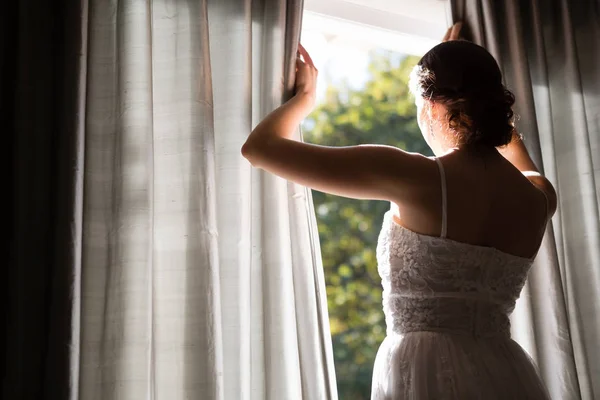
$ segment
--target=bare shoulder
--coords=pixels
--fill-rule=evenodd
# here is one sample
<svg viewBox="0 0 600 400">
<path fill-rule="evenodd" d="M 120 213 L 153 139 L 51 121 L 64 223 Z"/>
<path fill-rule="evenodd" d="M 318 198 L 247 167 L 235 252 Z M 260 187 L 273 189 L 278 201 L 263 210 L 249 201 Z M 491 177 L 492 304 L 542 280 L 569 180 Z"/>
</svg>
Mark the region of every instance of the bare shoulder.
<svg viewBox="0 0 600 400">
<path fill-rule="evenodd" d="M 401 169 L 392 168 L 389 170 L 392 177 L 396 178 L 394 184 L 398 190 L 395 199 L 396 203 L 420 201 L 425 197 L 431 195 L 432 190 L 437 191 L 440 186 L 440 174 L 438 165 L 435 158 L 418 153 L 413 153 L 407 152 L 402 162 L 398 165 Z"/>
<path fill-rule="evenodd" d="M 395 185 L 395 192 L 391 201 L 399 209 L 399 213 L 403 216 L 403 221 L 409 225 L 413 224 L 412 228 L 418 231 L 426 231 L 430 228 L 420 226 L 424 221 L 429 219 L 429 214 L 437 214 L 439 207 L 439 202 L 442 196 L 441 189 L 442 188 L 441 181 L 440 169 L 435 158 L 418 153 L 407 153 L 410 155 L 401 174 L 396 173 Z M 427 218 L 422 217 L 427 214 Z"/>
</svg>

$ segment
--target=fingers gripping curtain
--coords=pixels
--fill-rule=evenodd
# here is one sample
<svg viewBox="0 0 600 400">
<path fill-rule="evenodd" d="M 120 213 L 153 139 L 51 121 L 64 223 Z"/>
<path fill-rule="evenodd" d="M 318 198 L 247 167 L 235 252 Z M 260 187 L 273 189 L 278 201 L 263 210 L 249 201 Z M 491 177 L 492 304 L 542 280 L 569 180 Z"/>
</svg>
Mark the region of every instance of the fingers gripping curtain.
<svg viewBox="0 0 600 400">
<path fill-rule="evenodd" d="M 557 188 L 559 200 L 558 210 L 549 226 L 543 244 L 512 318 L 514 337 L 535 359 L 553 397 L 557 399 L 594 399 L 600 397 L 600 299 L 600 114 L 600 74 L 597 67 L 600 63 L 600 4 L 592 0 L 576 1 L 558 0 L 544 1 L 530 0 L 524 1 L 452 0 L 454 21 L 466 21 L 469 38 L 489 49 L 501 65 L 506 83 L 516 96 L 517 127 L 524 136 L 529 151 L 536 163 Z"/>
<path fill-rule="evenodd" d="M 80 315 L 78 397 L 84 399 L 191 398 L 214 399 L 336 399 L 333 365 L 320 252 L 309 191 L 253 169 L 240 155 L 240 147 L 255 124 L 290 93 L 302 8 L 300 0 L 126 1 L 90 1 L 87 88 Z"/>
</svg>

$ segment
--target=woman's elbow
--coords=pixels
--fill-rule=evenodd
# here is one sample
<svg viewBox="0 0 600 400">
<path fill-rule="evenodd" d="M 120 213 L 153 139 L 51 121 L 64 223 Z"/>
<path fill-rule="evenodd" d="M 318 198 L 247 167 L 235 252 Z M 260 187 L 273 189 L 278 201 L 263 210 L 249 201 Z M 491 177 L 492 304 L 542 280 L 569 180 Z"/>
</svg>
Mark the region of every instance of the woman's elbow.
<svg viewBox="0 0 600 400">
<path fill-rule="evenodd" d="M 243 145 L 241 149 L 241 153 L 243 157 L 247 159 L 253 166 L 256 166 L 257 155 L 257 151 L 255 143 L 248 141 L 246 141 Z"/>
</svg>

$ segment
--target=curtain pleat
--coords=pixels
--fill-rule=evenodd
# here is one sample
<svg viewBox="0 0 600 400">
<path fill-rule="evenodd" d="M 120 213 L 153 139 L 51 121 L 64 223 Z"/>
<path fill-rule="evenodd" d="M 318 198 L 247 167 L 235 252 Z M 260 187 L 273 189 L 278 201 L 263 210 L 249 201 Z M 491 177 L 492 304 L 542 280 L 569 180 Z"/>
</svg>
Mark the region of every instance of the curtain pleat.
<svg viewBox="0 0 600 400">
<path fill-rule="evenodd" d="M 82 228 L 84 115 L 80 112 L 85 106 L 87 1 L 63 0 L 47 2 L 23 0 L 4 4 L 0 13 L 0 121 L 3 133 L 5 157 L 4 180 L 9 205 L 6 209 L 4 226 L 8 232 L 7 261 L 3 263 L 1 284 L 2 298 L 0 309 L 2 320 L 1 386 L 0 397 L 4 399 L 36 400 L 69 398 L 77 371 L 70 354 L 77 341 L 77 300 Z"/>
<path fill-rule="evenodd" d="M 283 398 L 330 399 L 337 398 L 323 272 L 310 190 L 252 168 L 247 161 L 239 157 L 239 150 L 254 126 L 289 95 L 293 86 L 296 44 L 299 38 L 302 1 L 245 1 L 243 8 L 237 0 L 215 1 L 209 3 L 211 52 L 217 157 L 217 179 L 223 186 L 218 193 L 219 251 L 226 259 L 221 277 L 224 326 L 224 341 L 232 345 L 226 348 L 224 369 L 225 391 L 226 399 Z M 251 351 L 257 347 L 264 347 L 264 352 Z M 226 17 L 237 13 L 236 19 Z"/>
<path fill-rule="evenodd" d="M 239 152 L 252 128 L 290 94 L 302 9 L 302 1 L 115 1 L 91 3 L 90 16 L 86 117 L 85 184 L 82 273 L 79 398 L 94 399 L 128 398 L 279 399 L 283 398 L 336 399 L 333 363 L 320 255 L 311 201 L 306 189 L 252 168 Z"/>
</svg>

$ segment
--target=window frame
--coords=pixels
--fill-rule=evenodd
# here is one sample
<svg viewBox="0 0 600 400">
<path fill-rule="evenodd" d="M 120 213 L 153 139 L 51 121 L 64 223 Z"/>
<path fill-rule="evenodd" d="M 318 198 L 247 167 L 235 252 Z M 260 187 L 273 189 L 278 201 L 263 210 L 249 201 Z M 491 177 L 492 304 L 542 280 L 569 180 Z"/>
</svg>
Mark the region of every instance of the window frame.
<svg viewBox="0 0 600 400">
<path fill-rule="evenodd" d="M 451 18 L 449 0 L 428 0 L 429 7 L 435 7 L 438 11 L 427 16 L 422 13 L 417 17 L 412 17 L 411 14 L 417 15 L 415 9 L 422 6 L 421 0 L 387 0 L 391 6 L 393 2 L 395 7 L 402 6 L 402 14 L 386 9 L 385 1 L 379 1 L 377 8 L 369 5 L 359 4 L 361 0 L 305 0 L 303 23 L 316 27 L 325 33 L 345 37 L 353 41 L 376 42 L 378 46 L 401 53 L 413 55 L 422 55 L 434 46 L 438 44 L 446 31 Z M 444 21 L 440 17 L 440 13 L 444 13 Z"/>
</svg>

